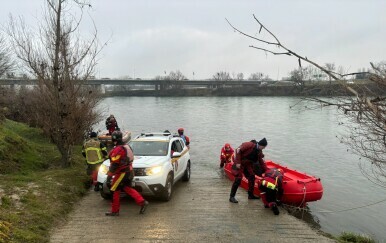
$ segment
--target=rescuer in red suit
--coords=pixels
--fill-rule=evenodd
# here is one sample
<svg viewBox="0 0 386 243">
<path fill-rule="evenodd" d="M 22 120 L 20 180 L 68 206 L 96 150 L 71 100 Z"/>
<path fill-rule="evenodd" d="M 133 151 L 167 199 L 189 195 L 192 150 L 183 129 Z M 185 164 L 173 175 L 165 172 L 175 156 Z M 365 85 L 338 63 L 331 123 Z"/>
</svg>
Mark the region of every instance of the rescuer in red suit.
<svg viewBox="0 0 386 243">
<path fill-rule="evenodd" d="M 113 114 L 111 114 L 106 120 L 105 124 L 106 126 L 107 131 L 108 130 L 110 136 L 115 130 L 119 130 L 118 124 Z"/>
<path fill-rule="evenodd" d="M 178 131 L 179 136 L 183 139 L 187 147 L 190 148 L 190 138 L 188 136 L 184 135 L 184 128 L 179 128 Z"/>
<path fill-rule="evenodd" d="M 273 168 L 269 169 L 263 174 L 262 179 L 259 184 L 260 195 L 263 203 L 264 203 L 265 208 L 271 208 L 273 212 L 275 215 L 279 215 L 279 210 L 277 206 L 277 203 L 282 196 L 283 195 L 283 191 L 282 184 L 284 172 L 280 169 Z"/>
<path fill-rule="evenodd" d="M 231 144 L 227 143 L 221 148 L 220 161 L 220 168 L 223 168 L 224 164 L 227 163 L 232 162 L 234 159 L 234 149 L 229 145 Z"/>
<path fill-rule="evenodd" d="M 130 147 L 122 142 L 122 133 L 119 131 L 114 131 L 112 134 L 112 140 L 115 146 L 110 152 L 109 156 L 111 164 L 109 168 L 107 180 L 107 184 L 112 192 L 113 192 L 111 212 L 108 212 L 104 215 L 109 216 L 119 216 L 120 204 L 120 194 L 122 190 L 134 199 L 137 204 L 141 206 L 140 213 L 141 214 L 145 213 L 146 208 L 149 203 L 132 187 L 132 181 L 134 174 L 132 163 L 134 159 L 133 153 Z"/>
<path fill-rule="evenodd" d="M 229 201 L 233 203 L 238 203 L 235 197 L 237 190 L 241 183 L 243 175 L 248 179 L 248 199 L 260 199 L 253 194 L 254 188 L 255 176 L 256 166 L 258 169 L 256 173 L 260 175 L 265 172 L 267 168 L 263 159 L 264 155 L 261 151 L 267 146 L 267 142 L 266 138 L 262 138 L 257 144 L 256 140 L 251 141 L 242 143 L 237 149 L 236 148 L 234 165 L 232 167 L 232 171 L 235 177 L 231 190 Z"/>
</svg>

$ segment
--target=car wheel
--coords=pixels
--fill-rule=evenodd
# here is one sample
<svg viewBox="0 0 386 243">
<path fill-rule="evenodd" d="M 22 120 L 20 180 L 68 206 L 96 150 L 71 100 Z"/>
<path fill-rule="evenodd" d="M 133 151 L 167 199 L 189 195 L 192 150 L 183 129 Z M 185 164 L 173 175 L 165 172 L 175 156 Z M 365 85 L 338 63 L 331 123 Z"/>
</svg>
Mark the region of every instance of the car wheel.
<svg viewBox="0 0 386 243">
<path fill-rule="evenodd" d="M 105 191 L 107 187 L 105 183 L 104 182 L 101 186 L 100 190 L 100 194 L 102 198 L 108 200 L 112 198 L 112 194 L 110 193 L 106 193 Z"/>
<path fill-rule="evenodd" d="M 167 178 L 164 190 L 161 196 L 161 199 L 164 201 L 169 201 L 171 199 L 172 193 L 173 179 L 171 174 L 169 174 Z"/>
<path fill-rule="evenodd" d="M 186 169 L 184 173 L 184 175 L 182 179 L 182 180 L 187 182 L 188 181 L 190 180 L 191 170 L 190 161 L 188 161 Z"/>
</svg>

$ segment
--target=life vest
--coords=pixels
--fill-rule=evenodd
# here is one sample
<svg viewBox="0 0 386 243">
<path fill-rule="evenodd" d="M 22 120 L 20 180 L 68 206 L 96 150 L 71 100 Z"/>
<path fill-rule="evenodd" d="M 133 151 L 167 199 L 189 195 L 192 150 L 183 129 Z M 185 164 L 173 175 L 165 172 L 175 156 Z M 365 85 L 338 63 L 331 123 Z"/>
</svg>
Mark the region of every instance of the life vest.
<svg viewBox="0 0 386 243">
<path fill-rule="evenodd" d="M 274 190 L 278 190 L 281 185 L 283 175 L 276 169 L 269 169 L 265 174 L 262 181 L 261 180 L 261 185 L 267 188 Z"/>
<path fill-rule="evenodd" d="M 110 157 L 111 163 L 117 163 L 118 165 L 115 170 L 114 173 L 115 174 L 123 172 L 129 172 L 133 171 L 132 163 L 134 159 L 134 156 L 132 150 L 129 145 L 125 144 L 126 145 L 119 145 L 119 147 L 114 148 L 110 153 Z"/>
<path fill-rule="evenodd" d="M 130 146 L 126 144 L 124 146 L 123 144 L 124 150 L 125 148 L 126 154 L 125 163 L 129 164 L 133 164 L 132 163 L 134 160 L 134 155 Z"/>
<path fill-rule="evenodd" d="M 222 161 L 223 159 L 227 161 L 227 162 L 231 162 L 232 161 L 233 153 L 234 155 L 234 151 L 231 147 L 227 152 L 224 147 L 221 149 L 221 153 L 220 158 Z"/>
<path fill-rule="evenodd" d="M 132 150 L 129 145 L 125 144 L 126 145 L 120 145 L 116 147 L 110 152 L 110 156 L 111 164 L 109 169 L 108 176 L 116 175 L 118 179 L 115 179 L 113 184 L 111 188 L 110 189 L 111 191 L 115 191 L 118 186 L 125 177 L 129 180 L 131 181 L 134 177 L 134 172 L 132 164 L 134 157 Z M 116 169 L 111 170 L 114 166 Z M 116 167 L 113 165 L 117 165 Z"/>
<path fill-rule="evenodd" d="M 86 141 L 84 145 L 84 150 L 86 155 L 86 159 L 88 164 L 95 164 L 102 163 L 104 160 L 100 141 L 99 141 L 95 139 L 91 139 L 87 141 Z M 103 148 L 104 150 L 106 149 L 104 148 Z"/>
</svg>

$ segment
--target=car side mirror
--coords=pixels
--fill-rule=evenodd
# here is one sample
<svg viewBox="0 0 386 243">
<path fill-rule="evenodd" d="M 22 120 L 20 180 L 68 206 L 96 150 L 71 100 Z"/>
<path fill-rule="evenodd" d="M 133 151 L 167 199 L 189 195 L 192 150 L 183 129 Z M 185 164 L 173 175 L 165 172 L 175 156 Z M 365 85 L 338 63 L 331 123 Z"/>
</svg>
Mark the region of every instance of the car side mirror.
<svg viewBox="0 0 386 243">
<path fill-rule="evenodd" d="M 181 156 L 181 153 L 179 152 L 173 152 L 172 157 L 172 158 L 176 158 Z"/>
</svg>

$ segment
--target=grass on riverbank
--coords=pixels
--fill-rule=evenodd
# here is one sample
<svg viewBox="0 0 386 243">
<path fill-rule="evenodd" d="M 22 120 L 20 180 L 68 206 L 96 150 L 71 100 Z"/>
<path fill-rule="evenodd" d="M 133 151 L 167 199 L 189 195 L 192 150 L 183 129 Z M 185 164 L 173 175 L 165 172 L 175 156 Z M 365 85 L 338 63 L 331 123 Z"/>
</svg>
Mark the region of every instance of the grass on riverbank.
<svg viewBox="0 0 386 243">
<path fill-rule="evenodd" d="M 58 166 L 60 155 L 55 146 L 44 137 L 39 129 L 31 128 L 26 125 L 8 120 L 4 120 L 0 125 L 0 231 L 0 242 L 48 242 L 50 230 L 55 226 L 65 221 L 67 213 L 71 211 L 75 203 L 86 193 L 88 178 L 85 174 L 85 164 L 79 147 L 74 148 L 75 162 L 74 167 L 63 169 Z"/>
<path fill-rule="evenodd" d="M 375 243 L 375 241 L 369 237 L 367 236 L 362 235 L 348 232 L 343 232 L 338 238 L 338 242 L 343 243 L 349 242 L 356 243 Z"/>
</svg>

